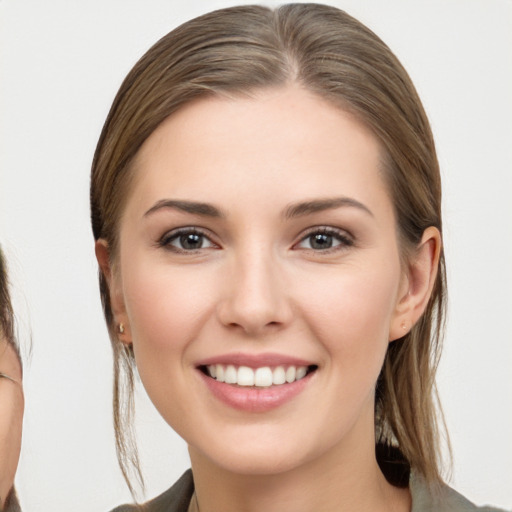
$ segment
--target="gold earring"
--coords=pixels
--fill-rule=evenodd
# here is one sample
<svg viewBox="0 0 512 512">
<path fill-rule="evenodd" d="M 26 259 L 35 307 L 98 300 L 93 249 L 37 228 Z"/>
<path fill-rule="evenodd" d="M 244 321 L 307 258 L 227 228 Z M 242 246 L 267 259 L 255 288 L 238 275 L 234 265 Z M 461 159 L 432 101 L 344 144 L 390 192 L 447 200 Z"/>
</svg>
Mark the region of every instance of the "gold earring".
<svg viewBox="0 0 512 512">
<path fill-rule="evenodd" d="M 120 334 L 124 334 L 125 330 L 125 328 L 123 323 L 120 323 L 118 327 L 118 333 Z"/>
</svg>

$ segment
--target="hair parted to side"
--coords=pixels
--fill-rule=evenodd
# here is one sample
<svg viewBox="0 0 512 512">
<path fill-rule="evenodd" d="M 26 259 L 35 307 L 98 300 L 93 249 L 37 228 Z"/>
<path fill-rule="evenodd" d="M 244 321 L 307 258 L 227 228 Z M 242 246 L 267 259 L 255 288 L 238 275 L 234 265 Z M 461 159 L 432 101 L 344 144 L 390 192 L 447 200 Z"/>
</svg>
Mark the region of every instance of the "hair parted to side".
<svg viewBox="0 0 512 512">
<path fill-rule="evenodd" d="M 163 37 L 143 56 L 126 77 L 115 99 L 102 131 L 93 161 L 91 181 L 91 213 L 94 238 L 107 241 L 112 262 L 116 262 L 119 223 L 134 171 L 133 161 L 140 147 L 163 120 L 194 99 L 211 95 L 249 95 L 258 89 L 295 84 L 354 114 L 374 132 L 385 152 L 383 167 L 395 210 L 404 260 L 415 249 L 427 227 L 434 226 L 441 230 L 441 189 L 439 168 L 430 126 L 417 93 L 408 75 L 392 52 L 373 32 L 341 10 L 318 4 L 288 4 L 274 10 L 258 6 L 234 7 L 213 12 L 187 22 Z M 376 391 L 376 440 L 378 445 L 397 447 L 407 464 L 434 486 L 441 482 L 435 374 L 440 351 L 445 314 L 446 285 L 444 258 L 442 253 L 437 278 L 429 304 L 422 318 L 405 337 L 390 344 Z M 117 339 L 106 279 L 100 274 L 101 296 L 114 354 L 114 419 L 120 465 L 129 486 L 129 462 L 134 465 L 138 476 L 137 454 L 130 433 L 133 411 L 134 353 Z M 378 460 L 384 467 L 388 461 Z"/>
</svg>

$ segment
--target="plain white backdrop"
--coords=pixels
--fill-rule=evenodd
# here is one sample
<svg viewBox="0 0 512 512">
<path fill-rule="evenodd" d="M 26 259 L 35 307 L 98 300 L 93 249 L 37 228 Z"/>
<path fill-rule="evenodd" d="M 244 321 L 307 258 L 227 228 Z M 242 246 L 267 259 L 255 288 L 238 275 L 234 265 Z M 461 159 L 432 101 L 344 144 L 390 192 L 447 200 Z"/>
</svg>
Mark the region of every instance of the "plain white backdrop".
<svg viewBox="0 0 512 512">
<path fill-rule="evenodd" d="M 23 450 L 16 483 L 24 511 L 101 511 L 131 500 L 116 464 L 111 416 L 111 354 L 100 306 L 88 206 L 89 170 L 95 145 L 109 108 L 120 83 L 135 61 L 160 37 L 185 20 L 210 10 L 247 1 L 167 0 L 0 0 L 0 239 L 9 260 L 22 343 L 27 359 L 25 366 L 26 413 Z M 414 80 L 434 128 L 444 180 L 445 241 L 449 276 L 450 313 L 444 355 L 439 374 L 439 385 L 453 447 L 454 461 L 451 485 L 477 503 L 512 508 L 512 166 L 512 2 L 508 0 L 341 0 L 327 2 L 346 10 L 372 28 L 394 50 Z M 149 498 L 167 488 L 189 464 L 185 445 L 157 415 L 141 388 L 138 398 L 138 433 Z"/>
</svg>

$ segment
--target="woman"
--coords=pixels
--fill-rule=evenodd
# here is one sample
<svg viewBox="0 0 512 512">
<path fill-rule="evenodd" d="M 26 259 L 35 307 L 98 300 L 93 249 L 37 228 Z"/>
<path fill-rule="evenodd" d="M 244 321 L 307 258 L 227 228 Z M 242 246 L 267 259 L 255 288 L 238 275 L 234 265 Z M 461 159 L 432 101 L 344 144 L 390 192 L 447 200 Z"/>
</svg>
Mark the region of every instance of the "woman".
<svg viewBox="0 0 512 512">
<path fill-rule="evenodd" d="M 13 486 L 21 445 L 22 422 L 24 405 L 23 391 L 21 386 L 22 374 L 21 362 L 14 334 L 13 315 L 9 294 L 6 270 L 3 254 L 0 248 L 0 510 L 13 512 L 19 510 L 19 507 Z"/>
<path fill-rule="evenodd" d="M 368 29 L 336 8 L 310 4 L 290 5 L 272 11 L 262 7 L 243 7 L 214 12 L 186 23 L 159 41 L 136 65 L 122 85 L 105 124 L 93 162 L 91 186 L 92 221 L 100 270 L 100 287 L 115 360 L 114 412 L 119 459 L 125 478 L 137 459 L 129 433 L 135 362 L 145 388 L 161 415 L 188 443 L 192 467 L 174 487 L 148 504 L 146 510 L 403 510 L 475 510 L 474 506 L 442 484 L 434 375 L 439 354 L 446 288 L 442 242 L 440 174 L 429 124 L 410 79 L 390 50 Z"/>
</svg>

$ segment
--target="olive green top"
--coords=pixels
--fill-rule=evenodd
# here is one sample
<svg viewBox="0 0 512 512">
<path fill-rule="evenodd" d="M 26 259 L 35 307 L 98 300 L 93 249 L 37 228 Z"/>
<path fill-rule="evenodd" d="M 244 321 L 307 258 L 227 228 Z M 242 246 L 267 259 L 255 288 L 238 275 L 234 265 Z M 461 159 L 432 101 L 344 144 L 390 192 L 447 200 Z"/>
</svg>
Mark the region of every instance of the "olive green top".
<svg viewBox="0 0 512 512">
<path fill-rule="evenodd" d="M 412 475 L 410 481 L 410 487 L 412 498 L 412 512 L 500 512 L 498 508 L 487 507 L 478 507 L 448 486 L 443 487 L 439 498 L 435 499 L 422 479 Z M 135 512 L 140 509 L 146 512 L 187 512 L 194 490 L 194 486 L 191 470 L 187 470 L 182 476 L 172 487 L 159 496 L 150 501 L 141 509 L 134 505 L 124 505 L 116 508 L 111 512 Z"/>
<path fill-rule="evenodd" d="M 1 508 L 1 503 L 0 506 L 0 512 L 21 512 L 21 509 L 14 488 L 12 488 L 7 497 L 4 506 L 4 508 Z"/>
</svg>

